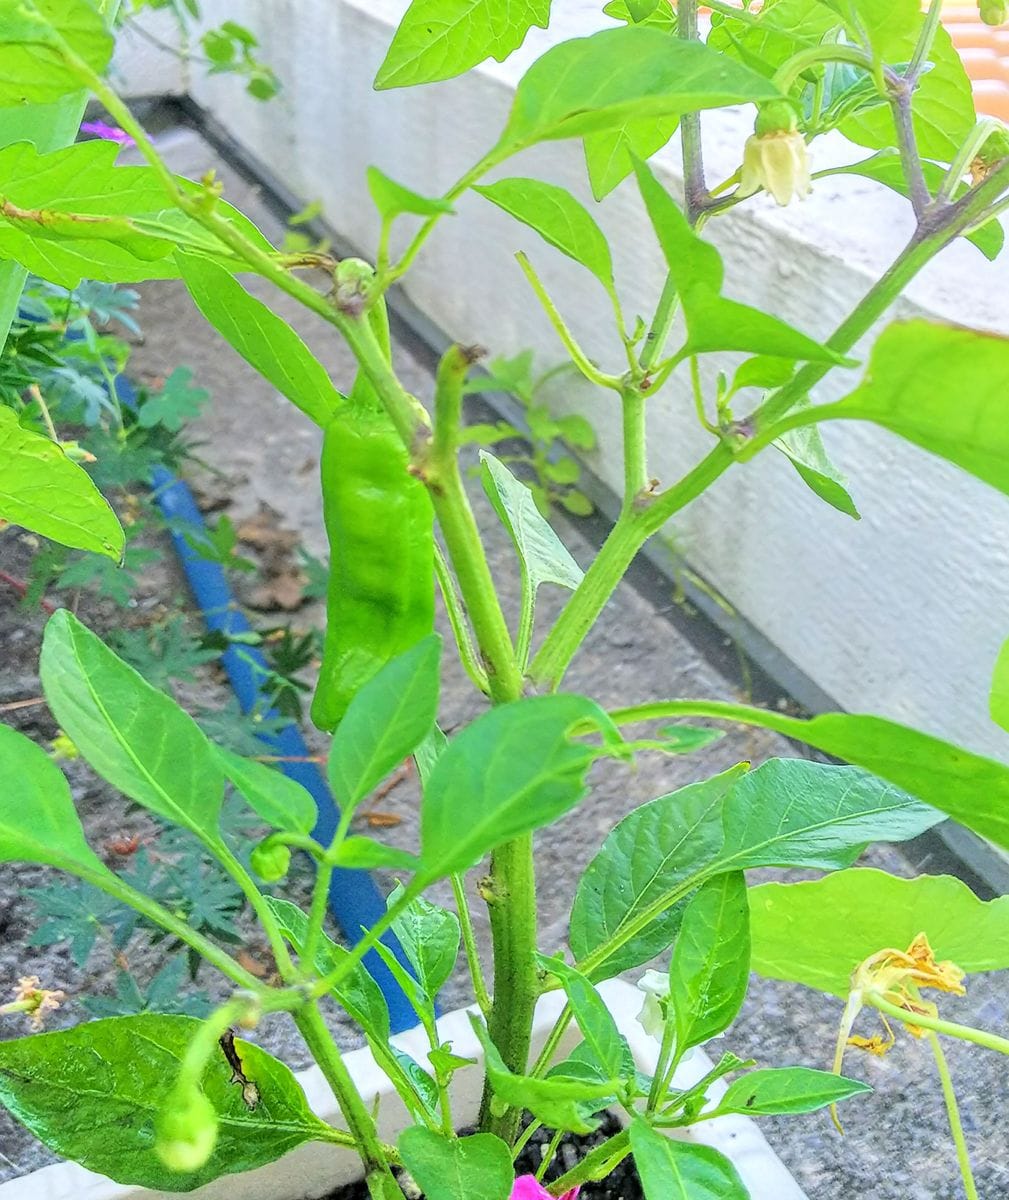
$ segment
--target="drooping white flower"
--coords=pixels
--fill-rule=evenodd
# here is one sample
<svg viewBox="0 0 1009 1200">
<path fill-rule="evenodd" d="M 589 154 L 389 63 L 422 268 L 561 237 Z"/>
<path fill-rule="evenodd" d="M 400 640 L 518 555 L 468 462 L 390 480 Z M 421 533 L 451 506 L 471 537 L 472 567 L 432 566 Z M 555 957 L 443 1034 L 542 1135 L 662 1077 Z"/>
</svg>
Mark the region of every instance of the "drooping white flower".
<svg viewBox="0 0 1009 1200">
<path fill-rule="evenodd" d="M 637 986 L 645 995 L 643 1005 L 637 1019 L 647 1034 L 661 1041 L 666 1022 L 668 1000 L 670 988 L 668 974 L 648 969 L 637 982 Z"/>
<path fill-rule="evenodd" d="M 804 199 L 812 190 L 807 144 L 801 132 L 796 130 L 751 135 L 745 144 L 738 196 L 745 197 L 762 190 L 769 192 L 780 206 L 786 206 L 793 198 Z"/>
</svg>

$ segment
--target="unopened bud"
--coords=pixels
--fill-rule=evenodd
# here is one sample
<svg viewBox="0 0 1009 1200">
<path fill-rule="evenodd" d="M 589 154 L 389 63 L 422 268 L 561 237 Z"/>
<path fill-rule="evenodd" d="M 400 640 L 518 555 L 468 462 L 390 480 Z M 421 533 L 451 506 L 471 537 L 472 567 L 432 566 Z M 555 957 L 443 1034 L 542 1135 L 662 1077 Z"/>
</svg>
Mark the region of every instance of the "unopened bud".
<svg viewBox="0 0 1009 1200">
<path fill-rule="evenodd" d="M 371 265 L 359 258 L 348 258 L 340 261 L 333 272 L 334 286 L 332 297 L 336 307 L 348 316 L 357 317 L 363 312 L 369 289 L 374 277 L 374 270 Z"/>
<path fill-rule="evenodd" d="M 979 7 L 981 19 L 984 23 L 990 26 L 999 26 L 1009 21 L 1009 0 L 979 0 Z"/>
<path fill-rule="evenodd" d="M 288 846 L 267 838 L 253 849 L 250 856 L 250 864 L 256 875 L 266 883 L 276 883 L 286 876 L 290 868 L 291 852 Z"/>
<path fill-rule="evenodd" d="M 170 1171 L 191 1172 L 203 1167 L 213 1151 L 218 1136 L 218 1119 L 214 1107 L 202 1092 L 194 1087 L 171 1093 L 164 1109 L 157 1120 L 155 1150 L 159 1158 Z"/>
</svg>

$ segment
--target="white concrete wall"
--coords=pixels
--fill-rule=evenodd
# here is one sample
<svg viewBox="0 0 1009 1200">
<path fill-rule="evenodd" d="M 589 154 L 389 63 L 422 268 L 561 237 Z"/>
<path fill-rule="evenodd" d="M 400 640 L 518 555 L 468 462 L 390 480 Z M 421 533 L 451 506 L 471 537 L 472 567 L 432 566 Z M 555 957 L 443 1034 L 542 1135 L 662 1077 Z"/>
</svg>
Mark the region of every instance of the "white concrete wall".
<svg viewBox="0 0 1009 1200">
<path fill-rule="evenodd" d="M 693 566 L 805 674 L 845 709 L 877 711 L 998 754 L 1007 752 L 1009 741 L 986 717 L 990 665 L 1009 630 L 1009 501 L 946 464 L 870 426 L 832 424 L 824 429 L 830 451 L 848 475 L 864 519 L 858 524 L 818 502 L 774 452 L 732 471 L 677 521 L 677 534 Z M 437 194 L 492 145 L 508 111 L 512 87 L 526 65 L 552 41 L 605 24 L 596 3 L 559 3 L 551 32 L 533 31 L 523 49 L 504 65 L 492 63 L 460 80 L 413 90 L 373 93 L 370 85 L 406 0 L 208 0 L 211 17 L 234 16 L 256 31 L 286 89 L 268 106 L 249 100 L 236 81 L 193 75 L 192 92 L 241 143 L 300 197 L 322 200 L 327 220 L 367 254 L 374 249 L 377 223 L 363 180 L 370 162 L 422 193 Z M 813 335 L 827 336 L 898 250 L 911 229 L 906 205 L 874 185 L 852 178 L 821 182 L 807 203 L 780 211 L 764 196 L 712 224 L 709 233 L 726 257 L 728 294 L 752 304 L 763 304 Z M 526 249 L 573 329 L 595 356 L 618 367 L 606 303 L 589 276 L 475 195 L 468 195 L 431 241 L 406 282 L 410 297 L 453 337 L 480 342 L 500 354 L 532 345 L 545 366 L 563 355 L 512 259 L 514 249 Z M 913 285 L 892 316 L 922 314 L 1009 333 L 1009 255 L 994 267 L 964 244 L 946 251 Z M 619 287 L 629 313 L 650 311 L 662 282 L 662 263 L 633 187 L 624 184 L 597 212 L 615 247 Z M 651 472 L 669 484 L 706 451 L 708 439 L 697 429 L 683 379 L 675 379 L 651 405 Z M 615 487 L 619 484 L 619 419 L 612 399 L 575 386 L 557 404 L 585 408 L 602 436 L 591 466 Z M 506 165 L 506 174 L 539 174 L 588 198 L 579 144 L 552 143 Z M 722 178 L 734 171 L 753 114 L 723 113 L 704 119 L 710 177 Z M 843 144 L 817 145 L 818 165 L 864 154 Z M 856 376 L 838 372 L 816 394 L 821 402 L 842 395 Z M 674 186 L 680 175 L 672 149 L 656 160 L 660 174 Z"/>
</svg>

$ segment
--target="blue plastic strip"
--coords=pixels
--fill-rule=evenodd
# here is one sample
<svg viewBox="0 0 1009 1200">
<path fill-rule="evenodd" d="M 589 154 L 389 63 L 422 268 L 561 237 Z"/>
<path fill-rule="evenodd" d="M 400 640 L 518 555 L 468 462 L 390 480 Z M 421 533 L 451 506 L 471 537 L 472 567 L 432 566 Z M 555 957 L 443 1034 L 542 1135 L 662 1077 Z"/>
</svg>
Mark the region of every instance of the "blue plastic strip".
<svg viewBox="0 0 1009 1200">
<path fill-rule="evenodd" d="M 205 529 L 203 517 L 188 486 L 162 467 L 152 473 L 153 494 L 169 526 L 173 543 L 191 590 L 208 629 L 232 636 L 251 632 L 251 626 L 239 608 L 220 564 L 199 557 L 185 537 L 187 531 L 198 540 Z M 385 903 L 379 890 L 367 871 L 336 868 L 329 889 L 329 908 L 347 939 L 353 944 L 385 913 Z M 266 661 L 255 646 L 230 645 L 220 659 L 243 712 L 256 708 L 270 719 L 281 716 L 275 709 L 263 709 L 262 683 L 270 675 Z M 341 815 L 321 770 L 311 761 L 284 761 L 279 764 L 283 773 L 305 787 L 317 804 L 318 819 L 312 835 L 325 845 L 332 839 Z M 392 1032 L 400 1032 L 415 1026 L 418 1018 L 389 968 L 374 949 L 362 959 L 388 1003 Z M 311 754 L 295 724 L 288 722 L 277 734 L 261 736 L 270 753 L 286 760 L 308 759 Z M 120 375 L 116 382 L 122 404 L 135 408 L 136 400 L 131 384 Z M 409 971 L 403 951 L 394 937 L 387 934 L 382 940 Z"/>
</svg>

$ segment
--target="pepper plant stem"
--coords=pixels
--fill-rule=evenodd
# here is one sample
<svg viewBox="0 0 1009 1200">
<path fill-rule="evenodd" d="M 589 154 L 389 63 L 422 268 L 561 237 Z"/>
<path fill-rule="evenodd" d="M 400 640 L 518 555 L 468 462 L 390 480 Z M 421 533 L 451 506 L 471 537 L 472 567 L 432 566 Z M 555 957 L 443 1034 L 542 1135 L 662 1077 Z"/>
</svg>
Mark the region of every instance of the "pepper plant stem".
<svg viewBox="0 0 1009 1200">
<path fill-rule="evenodd" d="M 933 1053 L 940 1079 L 951 1132 L 956 1149 L 957 1157 L 967 1200 L 979 1200 L 979 1196 L 974 1178 L 956 1096 L 947 1061 L 939 1039 L 933 1031 L 927 1035 Z"/>
<path fill-rule="evenodd" d="M 394 1200 L 403 1196 L 390 1169 L 389 1158 L 378 1139 L 375 1123 L 353 1081 L 316 1004 L 311 1003 L 294 1013 L 294 1020 L 315 1060 L 333 1091 L 362 1161 L 369 1193 L 373 1200 Z"/>
</svg>

